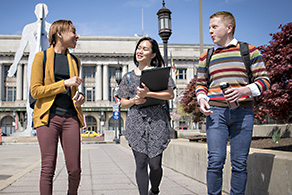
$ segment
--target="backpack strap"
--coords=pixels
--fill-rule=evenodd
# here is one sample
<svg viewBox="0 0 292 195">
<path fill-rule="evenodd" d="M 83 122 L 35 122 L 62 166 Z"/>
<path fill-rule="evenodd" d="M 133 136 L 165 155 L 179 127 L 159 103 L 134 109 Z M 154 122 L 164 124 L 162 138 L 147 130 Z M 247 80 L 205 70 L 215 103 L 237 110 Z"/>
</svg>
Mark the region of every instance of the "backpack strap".
<svg viewBox="0 0 292 195">
<path fill-rule="evenodd" d="M 127 80 L 128 85 L 130 82 L 130 77 L 131 71 L 127 72 L 127 76 L 126 74 Z"/>
<path fill-rule="evenodd" d="M 249 83 L 252 83 L 252 79 L 253 77 L 251 69 L 250 57 L 250 53 L 248 43 L 244 42 L 239 42 L 240 46 L 240 50 L 242 59 L 245 65 L 246 70 L 248 75 L 249 81 Z M 258 107 L 257 103 L 257 99 L 258 98 L 254 97 L 254 102 L 256 107 Z"/>
<path fill-rule="evenodd" d="M 209 88 L 210 83 L 210 79 L 209 68 L 210 61 L 214 51 L 214 47 L 212 48 L 208 48 L 207 54 L 206 57 L 206 67 L 207 81 L 207 85 Z"/>
<path fill-rule="evenodd" d="M 253 76 L 251 71 L 250 54 L 249 47 L 248 43 L 244 42 L 239 42 L 240 48 L 241 57 L 243 61 L 248 75 L 249 81 L 249 83 L 252 83 L 252 78 Z M 207 83 L 208 88 L 210 84 L 210 80 L 209 67 L 210 61 L 214 51 L 214 46 L 213 48 L 209 48 L 207 52 L 206 60 L 206 64 L 207 82 Z M 257 106 L 256 99 L 257 98 L 254 98 L 255 102 L 256 107 Z"/>
<path fill-rule="evenodd" d="M 170 113 L 169 102 L 168 100 L 165 100 L 165 105 L 164 103 L 163 107 L 165 110 L 167 114 L 168 121 L 172 120 L 171 119 Z"/>
<path fill-rule="evenodd" d="M 79 67 L 80 69 L 78 62 L 78 60 L 76 56 L 70 53 L 71 56 L 75 61 L 77 68 L 78 72 L 79 71 Z"/>
<path fill-rule="evenodd" d="M 37 100 L 32 97 L 30 90 L 29 91 L 29 100 L 30 108 L 33 109 L 34 109 L 35 104 Z M 44 83 L 45 74 L 46 60 L 46 50 L 44 50 L 43 53 L 44 57 L 43 55 L 43 81 Z"/>
<path fill-rule="evenodd" d="M 252 74 L 250 66 L 251 65 L 250 62 L 250 53 L 248 43 L 244 42 L 240 42 L 239 45 L 240 43 L 240 50 L 242 59 L 245 65 L 246 70 L 248 74 L 249 79 L 249 83 L 252 83 Z"/>
</svg>

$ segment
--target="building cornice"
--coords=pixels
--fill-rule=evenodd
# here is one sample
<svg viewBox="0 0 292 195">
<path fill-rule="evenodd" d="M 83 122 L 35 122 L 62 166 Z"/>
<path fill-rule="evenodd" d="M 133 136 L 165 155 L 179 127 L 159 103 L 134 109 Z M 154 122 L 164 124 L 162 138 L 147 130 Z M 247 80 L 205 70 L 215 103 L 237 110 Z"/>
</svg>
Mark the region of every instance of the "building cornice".
<svg viewBox="0 0 292 195">
<path fill-rule="evenodd" d="M 0 56 L 3 57 L 15 57 L 15 52 L 0 52 Z M 29 56 L 29 52 L 23 52 L 23 57 L 28 57 Z"/>
<path fill-rule="evenodd" d="M 96 58 L 132 58 L 134 54 L 130 53 L 81 53 L 73 52 L 73 54 L 77 56 L 79 58 L 89 58 L 87 57 Z M 173 60 L 180 61 L 186 61 L 197 60 L 200 58 L 196 56 L 172 56 Z M 0 52 L 0 57 L 15 57 L 15 52 Z M 27 57 L 29 56 L 29 52 L 24 52 L 23 57 Z"/>
<path fill-rule="evenodd" d="M 0 39 L 21 39 L 21 35 L 1 35 L 0 33 Z"/>
<path fill-rule="evenodd" d="M 91 41 L 137 41 L 142 37 L 128 37 L 112 36 L 80 36 L 79 39 L 81 41 L 85 40 L 88 41 L 88 40 Z"/>
<path fill-rule="evenodd" d="M 74 52 L 72 53 L 78 57 L 82 58 L 87 57 L 93 57 L 106 58 L 108 57 L 113 58 L 128 57 L 133 57 L 133 54 L 129 53 L 89 53 L 91 52 L 85 53 Z"/>
<path fill-rule="evenodd" d="M 114 36 L 80 36 L 79 39 L 80 41 L 84 40 L 97 41 L 134 41 L 138 41 L 138 40 L 143 37 L 137 36 L 130 37 Z M 198 47 L 201 45 L 199 44 L 192 44 L 174 43 L 168 43 L 168 47 Z M 21 39 L 21 35 L 6 35 L 0 34 L 0 39 Z M 204 47 L 209 48 L 207 47 L 212 47 L 215 45 L 213 44 L 204 44 Z M 163 44 L 161 43 L 158 44 L 160 45 L 158 46 L 163 47 Z"/>
</svg>

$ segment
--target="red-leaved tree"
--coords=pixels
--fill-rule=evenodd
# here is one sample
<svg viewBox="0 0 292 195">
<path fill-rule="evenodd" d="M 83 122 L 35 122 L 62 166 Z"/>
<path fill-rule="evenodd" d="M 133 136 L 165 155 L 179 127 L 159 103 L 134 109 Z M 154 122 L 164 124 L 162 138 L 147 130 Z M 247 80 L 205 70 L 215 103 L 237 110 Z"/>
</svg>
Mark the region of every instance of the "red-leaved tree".
<svg viewBox="0 0 292 195">
<path fill-rule="evenodd" d="M 289 117 L 291 121 L 292 111 L 292 46 L 292 23 L 287 23 L 289 24 L 279 26 L 280 31 L 274 34 L 270 34 L 272 38 L 268 45 L 264 45 L 257 48 L 261 51 L 268 73 L 269 77 L 271 81 L 271 86 L 270 90 L 266 91 L 259 97 L 257 102 L 258 106 L 255 118 L 261 121 L 265 121 L 265 116 L 269 116 L 283 123 L 289 122 Z"/>
<path fill-rule="evenodd" d="M 185 91 L 180 103 L 184 109 L 185 112 L 187 113 L 191 113 L 193 116 L 193 122 L 198 122 L 203 121 L 204 117 L 204 116 L 199 110 L 199 108 L 196 97 L 195 90 L 196 85 L 197 77 L 194 77 L 187 86 L 187 90 Z"/>
</svg>

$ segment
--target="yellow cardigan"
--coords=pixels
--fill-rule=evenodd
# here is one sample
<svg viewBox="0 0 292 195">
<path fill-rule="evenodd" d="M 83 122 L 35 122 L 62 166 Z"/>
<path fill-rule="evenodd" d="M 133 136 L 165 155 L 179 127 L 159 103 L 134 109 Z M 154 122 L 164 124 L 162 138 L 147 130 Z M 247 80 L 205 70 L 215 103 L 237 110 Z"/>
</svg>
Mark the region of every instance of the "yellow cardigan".
<svg viewBox="0 0 292 195">
<path fill-rule="evenodd" d="M 49 118 L 50 109 L 54 101 L 57 94 L 67 91 L 64 84 L 64 80 L 59 81 L 55 83 L 54 66 L 54 54 L 55 54 L 53 46 L 49 47 L 47 51 L 45 71 L 45 79 L 43 79 L 43 60 L 44 56 L 43 52 L 38 52 L 35 56 L 32 66 L 31 75 L 31 94 L 33 98 L 37 99 L 34 109 L 33 116 L 34 128 L 39 127 L 48 124 Z M 71 56 L 68 50 L 66 52 L 69 66 L 69 70 L 70 78 L 75 76 L 79 76 L 79 74 L 75 60 Z M 85 127 L 83 116 L 82 108 L 80 106 L 79 108 L 75 107 L 78 117 L 80 124 L 80 128 Z M 78 89 L 77 87 L 71 87 L 71 96 L 73 97 Z M 80 61 L 78 58 L 78 65 L 80 71 Z"/>
</svg>

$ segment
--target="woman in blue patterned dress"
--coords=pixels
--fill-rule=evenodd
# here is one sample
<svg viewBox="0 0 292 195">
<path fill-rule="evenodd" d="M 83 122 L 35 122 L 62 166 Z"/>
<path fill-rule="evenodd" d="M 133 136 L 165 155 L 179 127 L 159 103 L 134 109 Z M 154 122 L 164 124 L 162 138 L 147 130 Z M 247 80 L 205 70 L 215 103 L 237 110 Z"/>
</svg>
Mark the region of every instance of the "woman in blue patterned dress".
<svg viewBox="0 0 292 195">
<path fill-rule="evenodd" d="M 156 105 L 142 108 L 138 108 L 137 105 L 145 103 L 145 97 L 157 98 L 158 99 L 165 100 L 174 99 L 173 89 L 176 87 L 173 80 L 170 76 L 167 90 L 158 92 L 151 92 L 144 84 L 142 89 L 139 87 L 141 71 L 146 69 L 165 66 L 157 43 L 153 38 L 145 37 L 138 41 L 135 49 L 134 58 L 134 63 L 138 66 L 128 74 L 124 75 L 122 80 L 119 86 L 118 95 L 121 99 L 121 104 L 122 108 L 129 108 L 125 126 L 125 136 L 131 148 L 132 148 L 136 164 L 136 179 L 140 195 L 155 194 L 159 194 L 159 187 L 162 177 L 162 154 L 169 142 L 169 129 L 170 125 L 167 112 L 162 105 Z M 148 193 L 148 186 L 149 180 L 150 178 L 151 188 Z M 148 164 L 150 168 L 150 173 L 148 176 Z"/>
</svg>

